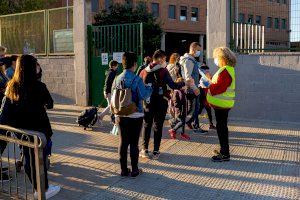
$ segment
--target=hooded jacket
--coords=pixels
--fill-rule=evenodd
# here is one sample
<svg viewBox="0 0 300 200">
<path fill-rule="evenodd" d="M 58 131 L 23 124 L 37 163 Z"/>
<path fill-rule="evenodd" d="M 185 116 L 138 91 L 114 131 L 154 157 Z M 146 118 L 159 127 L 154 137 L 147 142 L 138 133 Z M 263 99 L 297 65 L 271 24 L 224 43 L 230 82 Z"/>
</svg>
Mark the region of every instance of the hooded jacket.
<svg viewBox="0 0 300 200">
<path fill-rule="evenodd" d="M 180 63 L 182 67 L 181 71 L 182 73 L 182 75 L 185 80 L 194 79 L 195 85 L 190 88 L 193 90 L 198 89 L 197 84 L 198 86 L 199 81 L 199 77 L 198 64 L 195 58 L 189 54 L 187 53 L 183 55 L 185 56 L 180 57 Z"/>
<path fill-rule="evenodd" d="M 170 74 L 166 68 L 161 66 L 161 65 L 154 63 L 150 63 L 140 74 L 140 76 L 143 80 L 145 84 L 152 83 L 153 90 L 152 96 L 158 96 L 160 91 L 158 87 L 161 87 L 163 91 L 163 95 L 164 97 L 168 97 L 167 86 L 168 86 L 172 89 L 178 89 L 182 88 L 185 84 L 186 83 L 175 83 L 170 75 Z M 151 74 L 153 74 L 155 78 L 156 76 L 157 82 L 154 80 L 153 81 L 153 76 L 148 76 Z M 153 84 L 154 82 L 156 82 L 154 86 Z"/>
</svg>

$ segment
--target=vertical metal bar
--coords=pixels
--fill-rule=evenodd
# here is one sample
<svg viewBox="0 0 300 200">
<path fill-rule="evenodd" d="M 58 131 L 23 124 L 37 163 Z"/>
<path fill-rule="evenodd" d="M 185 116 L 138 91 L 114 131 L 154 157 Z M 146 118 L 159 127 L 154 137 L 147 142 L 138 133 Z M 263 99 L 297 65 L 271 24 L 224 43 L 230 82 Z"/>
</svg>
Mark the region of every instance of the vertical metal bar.
<svg viewBox="0 0 300 200">
<path fill-rule="evenodd" d="M 128 29 L 128 26 L 127 25 L 123 25 L 125 26 L 125 42 L 124 40 L 125 47 L 125 51 L 128 51 L 128 31 L 127 33 Z"/>
<path fill-rule="evenodd" d="M 8 166 L 8 170 L 9 184 L 9 196 L 11 196 L 11 180 L 10 176 L 11 178 L 10 171 L 10 143 L 7 143 L 7 156 Z M 7 134 L 6 132 L 6 136 L 9 136 Z"/>
<path fill-rule="evenodd" d="M 33 195 L 35 190 L 33 182 L 34 182 L 33 167 L 32 165 L 33 161 L 31 148 L 27 147 L 27 151 L 29 152 L 30 164 L 30 171 L 31 175 L 30 173 L 31 178 L 32 194 Z M 30 139 L 29 140 L 30 142 Z M 25 157 L 25 154 L 24 155 Z M 33 197 L 34 199 L 34 196 Z"/>
<path fill-rule="evenodd" d="M 249 24 L 248 23 L 247 30 L 248 28 L 247 33 L 247 40 L 248 38 L 247 47 L 248 51 L 246 52 L 250 53 L 250 31 L 251 25 Z"/>
<path fill-rule="evenodd" d="M 240 48 L 239 47 L 239 23 L 236 23 L 236 49 Z"/>
<path fill-rule="evenodd" d="M 51 50 L 50 46 L 51 48 L 50 43 L 50 10 L 48 10 L 46 16 L 47 14 L 47 26 L 46 24 L 47 28 L 47 40 L 46 38 L 47 42 L 47 53 L 46 51 L 47 57 L 51 52 Z"/>
<path fill-rule="evenodd" d="M 247 24 L 244 24 L 244 48 L 245 50 L 247 47 Z M 244 54 L 246 51 L 244 50 Z"/>
<path fill-rule="evenodd" d="M 258 25 L 258 52 L 262 51 L 261 50 L 261 27 L 262 26 Z"/>
<path fill-rule="evenodd" d="M 39 148 L 39 140 L 37 136 L 34 136 L 34 143 L 35 147 L 34 149 L 35 159 L 36 177 L 37 190 L 38 194 L 38 199 L 40 200 L 44 200 L 45 198 L 45 179 L 44 166 L 43 153 L 43 149 L 41 148 Z"/>
<path fill-rule="evenodd" d="M 16 192 L 18 198 L 19 196 L 18 181 L 18 179 L 17 170 L 15 170 L 15 176 L 16 182 Z M 15 160 L 15 169 L 17 168 L 17 163 L 16 148 L 16 144 L 14 143 L 13 151 Z"/>
<path fill-rule="evenodd" d="M 136 28 L 135 30 L 136 25 L 133 25 L 133 48 L 135 53 L 137 53 L 136 42 Z"/>
<path fill-rule="evenodd" d="M 24 178 L 25 192 L 25 199 L 28 199 L 27 190 L 27 184 L 26 173 L 24 173 Z M 24 147 L 23 145 L 22 148 L 22 153 L 23 155 L 22 155 L 24 159 Z M 25 170 L 24 164 L 24 162 L 23 160 L 23 166 Z M 28 138 L 27 136 L 27 140 L 28 142 Z"/>
<path fill-rule="evenodd" d="M 244 49 L 243 48 L 243 24 L 240 24 L 240 50 Z"/>
<path fill-rule="evenodd" d="M 114 28 L 114 37 L 113 35 L 114 41 L 114 51 L 117 51 L 117 25 L 115 25 Z"/>
<path fill-rule="evenodd" d="M 264 52 L 265 46 L 265 26 L 262 26 L 262 52 Z"/>
<path fill-rule="evenodd" d="M 120 43 L 121 39 L 121 29 L 120 31 L 121 27 L 119 24 L 118 29 L 118 38 L 117 36 L 118 40 L 118 51 L 121 52 L 121 41 Z"/>
<path fill-rule="evenodd" d="M 252 48 L 251 52 L 253 52 L 254 46 L 254 27 L 255 26 L 251 25 L 251 50 Z"/>
<path fill-rule="evenodd" d="M 141 58 L 143 59 L 144 48 L 143 50 L 144 46 L 143 48 L 143 23 L 140 23 L 140 41 L 141 51 L 140 49 L 141 53 Z"/>
<path fill-rule="evenodd" d="M 3 192 L 3 174 L 2 173 L 0 174 L 1 180 L 1 192 Z M 1 170 L 3 168 L 2 163 L 2 155 L 0 152 L 0 164 Z"/>
<path fill-rule="evenodd" d="M 259 26 L 255 25 L 255 52 L 257 52 L 258 46 L 258 27 Z"/>
<path fill-rule="evenodd" d="M 103 27 L 104 43 L 103 47 L 104 45 L 104 52 L 108 52 L 106 46 L 107 37 L 106 32 L 106 27 Z"/>
<path fill-rule="evenodd" d="M 235 22 L 231 22 L 233 23 L 232 30 L 232 37 L 233 41 L 234 51 L 236 49 L 235 46 L 235 37 L 236 39 L 235 34 Z"/>
</svg>

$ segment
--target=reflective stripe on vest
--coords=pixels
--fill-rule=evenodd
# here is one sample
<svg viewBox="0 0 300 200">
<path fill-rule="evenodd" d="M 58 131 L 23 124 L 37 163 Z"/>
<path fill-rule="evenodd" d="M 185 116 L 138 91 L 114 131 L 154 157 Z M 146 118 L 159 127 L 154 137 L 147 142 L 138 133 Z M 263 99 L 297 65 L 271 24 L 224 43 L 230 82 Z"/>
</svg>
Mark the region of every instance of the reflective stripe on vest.
<svg viewBox="0 0 300 200">
<path fill-rule="evenodd" d="M 231 85 L 230 85 L 224 93 L 216 95 L 211 95 L 210 90 L 207 95 L 207 100 L 209 104 L 222 108 L 230 108 L 234 107 L 235 100 L 235 74 L 234 67 L 230 66 L 226 66 L 221 68 L 220 68 L 213 77 L 212 80 L 212 82 L 213 84 L 217 82 L 219 75 L 226 69 L 230 75 L 232 79 Z"/>
</svg>

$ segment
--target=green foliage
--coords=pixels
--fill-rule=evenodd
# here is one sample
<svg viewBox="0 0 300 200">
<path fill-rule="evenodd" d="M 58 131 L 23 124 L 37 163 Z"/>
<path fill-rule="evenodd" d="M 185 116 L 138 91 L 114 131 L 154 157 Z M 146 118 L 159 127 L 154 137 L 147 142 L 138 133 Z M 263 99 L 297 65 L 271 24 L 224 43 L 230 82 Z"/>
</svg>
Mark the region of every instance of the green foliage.
<svg viewBox="0 0 300 200">
<path fill-rule="evenodd" d="M 109 7 L 109 11 L 107 10 L 102 10 L 98 12 L 95 16 L 95 21 L 96 21 L 94 25 L 110 25 L 115 24 L 136 23 L 143 23 L 143 27 L 144 39 L 143 43 L 144 45 L 144 55 L 151 55 L 155 50 L 160 48 L 161 39 L 162 33 L 161 25 L 153 15 L 153 14 L 149 12 L 148 8 L 145 2 L 141 1 L 139 1 L 134 9 L 129 3 L 121 4 L 117 3 L 113 4 Z"/>
<path fill-rule="evenodd" d="M 8 14 L 25 12 L 43 9 L 53 2 L 53 0 L 0 0 L 0 15 L 4 15 Z"/>
</svg>

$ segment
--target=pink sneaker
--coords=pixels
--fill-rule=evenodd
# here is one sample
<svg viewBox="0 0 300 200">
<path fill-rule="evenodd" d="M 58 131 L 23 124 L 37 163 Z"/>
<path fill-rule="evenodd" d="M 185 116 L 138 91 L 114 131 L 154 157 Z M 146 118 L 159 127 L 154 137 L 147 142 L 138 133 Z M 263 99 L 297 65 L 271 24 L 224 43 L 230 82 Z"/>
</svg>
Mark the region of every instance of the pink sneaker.
<svg viewBox="0 0 300 200">
<path fill-rule="evenodd" d="M 186 140 L 190 140 L 191 139 L 189 135 L 185 133 L 182 133 L 181 135 L 181 139 Z"/>
<path fill-rule="evenodd" d="M 172 139 L 176 139 L 176 131 L 172 129 L 171 129 L 168 131 L 171 138 Z"/>
</svg>

